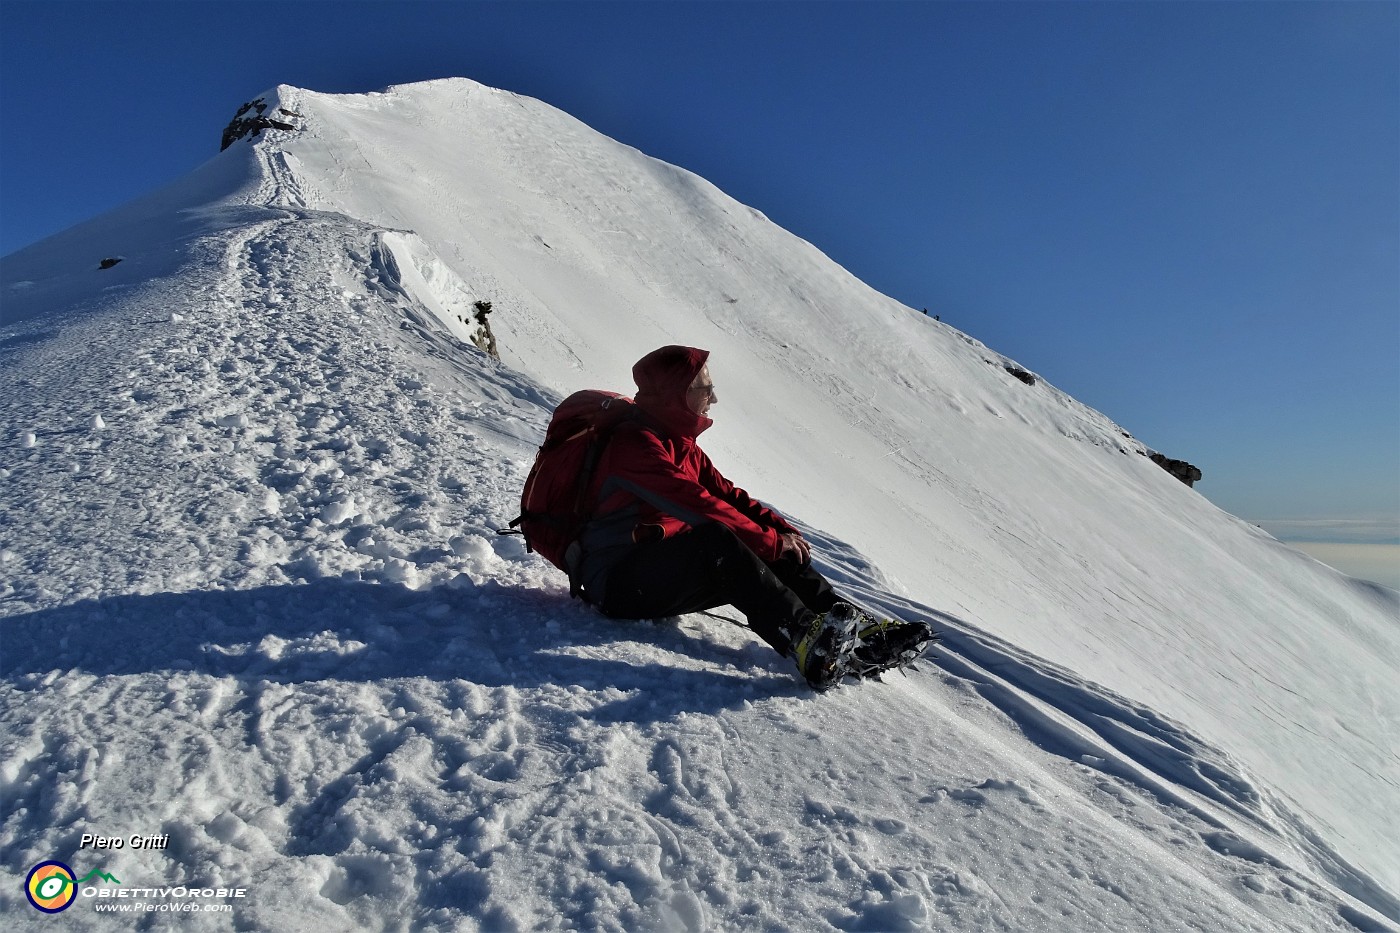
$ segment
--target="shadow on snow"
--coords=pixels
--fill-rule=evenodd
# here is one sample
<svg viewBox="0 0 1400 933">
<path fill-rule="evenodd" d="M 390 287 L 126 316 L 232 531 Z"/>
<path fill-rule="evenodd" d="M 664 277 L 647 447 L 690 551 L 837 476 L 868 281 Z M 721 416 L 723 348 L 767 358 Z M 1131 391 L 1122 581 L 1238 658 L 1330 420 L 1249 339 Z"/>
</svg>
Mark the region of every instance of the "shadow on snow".
<svg viewBox="0 0 1400 933">
<path fill-rule="evenodd" d="M 714 712 L 760 695 L 795 695 L 806 690 L 786 669 L 787 662 L 757 640 L 737 647 L 690 634 L 675 624 L 609 620 L 562 593 L 498 584 L 413 590 L 397 585 L 325 579 L 301 585 L 275 585 L 246 590 L 120 595 L 0 619 L 0 674 L 11 680 L 77 669 L 94 675 L 187 674 L 236 678 L 247 683 L 373 682 L 401 678 L 469 681 L 489 687 L 577 686 L 587 690 L 616 689 L 633 694 L 596 707 L 593 718 L 609 721 L 658 721 L 682 712 Z M 706 669 L 667 661 L 667 653 L 700 660 Z"/>
</svg>

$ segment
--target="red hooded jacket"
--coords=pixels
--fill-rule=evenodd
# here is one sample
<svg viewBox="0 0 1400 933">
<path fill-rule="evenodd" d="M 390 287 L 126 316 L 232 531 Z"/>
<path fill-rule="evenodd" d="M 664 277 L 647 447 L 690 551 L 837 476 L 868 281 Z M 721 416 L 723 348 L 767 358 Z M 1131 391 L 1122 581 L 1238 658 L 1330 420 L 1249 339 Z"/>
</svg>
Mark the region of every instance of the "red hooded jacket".
<svg viewBox="0 0 1400 933">
<path fill-rule="evenodd" d="M 640 419 L 618 426 L 597 467 L 592 493 L 597 503 L 592 518 L 579 539 L 584 553 L 577 577 L 592 601 L 600 601 L 607 571 L 638 542 L 669 537 L 702 523 L 720 521 L 761 558 L 772 563 L 780 557 L 782 543 L 779 535 L 797 530 L 779 514 L 757 502 L 723 476 L 696 442 L 699 435 L 714 423 L 689 409 L 686 392 L 708 359 L 709 351 L 670 345 L 647 354 L 633 368 Z"/>
</svg>

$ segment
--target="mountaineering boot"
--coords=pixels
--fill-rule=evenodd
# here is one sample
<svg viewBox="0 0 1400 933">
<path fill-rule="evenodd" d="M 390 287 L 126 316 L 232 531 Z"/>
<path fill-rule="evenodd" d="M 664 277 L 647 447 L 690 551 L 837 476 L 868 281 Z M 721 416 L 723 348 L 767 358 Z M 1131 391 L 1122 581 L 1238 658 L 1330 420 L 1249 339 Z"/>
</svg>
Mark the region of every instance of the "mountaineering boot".
<svg viewBox="0 0 1400 933">
<path fill-rule="evenodd" d="M 829 612 L 821 614 L 806 613 L 799 622 L 797 631 L 791 634 L 791 649 L 799 671 L 815 691 L 824 691 L 837 684 L 848 671 L 847 666 L 857 639 L 858 611 L 847 603 L 837 603 Z"/>
<path fill-rule="evenodd" d="M 850 672 L 864 678 L 875 678 L 886 670 L 906 668 L 920 657 L 930 645 L 939 640 L 939 636 L 924 622 L 906 622 L 896 619 L 879 619 L 860 610 L 857 640 L 849 665 Z"/>
</svg>

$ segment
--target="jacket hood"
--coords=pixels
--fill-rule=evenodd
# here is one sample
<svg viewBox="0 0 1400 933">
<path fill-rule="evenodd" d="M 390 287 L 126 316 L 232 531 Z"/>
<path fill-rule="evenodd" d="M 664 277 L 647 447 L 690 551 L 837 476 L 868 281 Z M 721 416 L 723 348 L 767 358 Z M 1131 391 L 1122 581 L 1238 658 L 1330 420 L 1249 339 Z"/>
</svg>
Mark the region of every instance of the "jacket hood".
<svg viewBox="0 0 1400 933">
<path fill-rule="evenodd" d="M 686 398 L 687 390 L 710 356 L 707 350 L 673 345 L 659 348 L 640 359 L 631 371 L 638 388 L 635 400 L 640 409 L 658 423 L 671 435 L 681 438 L 694 438 L 713 424 L 712 420 L 690 410 Z"/>
</svg>

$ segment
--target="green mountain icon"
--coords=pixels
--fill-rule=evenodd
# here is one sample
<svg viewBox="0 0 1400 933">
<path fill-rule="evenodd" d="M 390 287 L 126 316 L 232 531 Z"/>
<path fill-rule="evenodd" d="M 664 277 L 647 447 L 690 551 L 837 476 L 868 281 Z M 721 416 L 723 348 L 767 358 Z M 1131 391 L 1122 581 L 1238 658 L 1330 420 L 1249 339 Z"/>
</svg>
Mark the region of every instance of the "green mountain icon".
<svg viewBox="0 0 1400 933">
<path fill-rule="evenodd" d="M 86 876 L 73 882 L 80 885 L 87 882 L 95 876 L 110 883 L 120 885 L 121 883 L 117 878 L 99 869 L 95 869 Z"/>
</svg>

